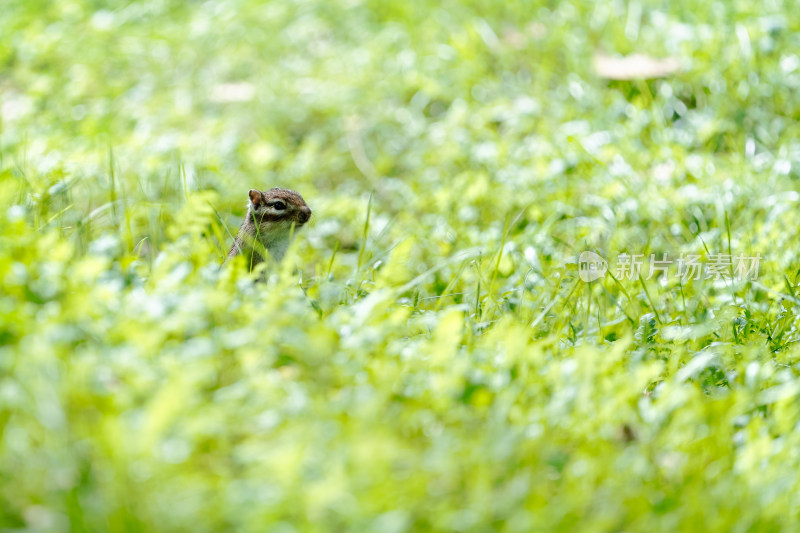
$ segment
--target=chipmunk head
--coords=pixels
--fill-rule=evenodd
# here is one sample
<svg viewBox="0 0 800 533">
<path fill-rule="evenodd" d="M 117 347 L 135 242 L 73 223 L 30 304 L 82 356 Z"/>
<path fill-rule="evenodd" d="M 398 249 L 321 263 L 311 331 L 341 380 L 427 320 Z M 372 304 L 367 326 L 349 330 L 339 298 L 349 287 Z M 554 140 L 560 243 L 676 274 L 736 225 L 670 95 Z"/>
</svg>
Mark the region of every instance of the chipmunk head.
<svg viewBox="0 0 800 533">
<path fill-rule="evenodd" d="M 249 193 L 248 219 L 253 222 L 254 235 L 269 251 L 270 255 L 279 260 L 283 255 L 288 246 L 293 227 L 295 231 L 303 226 L 310 219 L 311 210 L 305 202 L 301 195 L 294 191 L 281 188 L 274 188 L 264 191 L 250 189 Z"/>
<path fill-rule="evenodd" d="M 251 214 L 255 215 L 257 219 L 262 219 L 266 222 L 283 224 L 289 227 L 293 224 L 298 227 L 303 225 L 310 219 L 311 211 L 300 194 L 291 190 L 279 188 L 273 188 L 266 191 L 251 189 L 249 194 Z"/>
</svg>

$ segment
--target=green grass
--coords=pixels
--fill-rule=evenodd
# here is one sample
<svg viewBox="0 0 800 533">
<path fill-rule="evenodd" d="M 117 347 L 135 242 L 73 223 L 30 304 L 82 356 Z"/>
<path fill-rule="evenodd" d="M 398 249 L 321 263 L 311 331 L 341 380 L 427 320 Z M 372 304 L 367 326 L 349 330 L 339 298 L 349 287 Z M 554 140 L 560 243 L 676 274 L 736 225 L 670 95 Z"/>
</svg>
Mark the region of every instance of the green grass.
<svg viewBox="0 0 800 533">
<path fill-rule="evenodd" d="M 800 518 L 800 355 L 798 326 L 800 131 L 800 21 L 792 2 L 487 2 L 354 1 L 339 2 L 9 0 L 0 14 L 0 475 L 0 531 L 793 531 Z M 256 285 L 241 260 L 220 269 L 244 213 L 249 188 L 296 188 L 315 212 L 282 264 Z M 622 252 L 658 255 L 762 254 L 758 281 L 686 280 L 617 277 L 613 267 Z M 664 79 L 610 82 L 593 73 L 595 52 L 678 57 L 683 69 Z M 588 284 L 579 279 L 575 258 L 586 249 L 610 259 L 611 275 Z"/>
</svg>

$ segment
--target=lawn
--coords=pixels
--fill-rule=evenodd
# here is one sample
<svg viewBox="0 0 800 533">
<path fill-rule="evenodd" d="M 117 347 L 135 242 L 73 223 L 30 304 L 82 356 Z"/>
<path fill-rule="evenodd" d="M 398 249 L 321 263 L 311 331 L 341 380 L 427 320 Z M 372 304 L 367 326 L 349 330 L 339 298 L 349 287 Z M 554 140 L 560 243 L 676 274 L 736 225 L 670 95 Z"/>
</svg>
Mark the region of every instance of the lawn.
<svg viewBox="0 0 800 533">
<path fill-rule="evenodd" d="M 796 531 L 800 515 L 800 25 L 795 2 L 588 1 L 538 2 L 355 0 L 332 1 L 4 0 L 0 24 L 0 531 L 275 531 L 741 532 Z M 249 188 L 297 189 L 315 213 L 281 263 L 253 275 L 241 259 L 221 266 L 245 213 Z"/>
</svg>

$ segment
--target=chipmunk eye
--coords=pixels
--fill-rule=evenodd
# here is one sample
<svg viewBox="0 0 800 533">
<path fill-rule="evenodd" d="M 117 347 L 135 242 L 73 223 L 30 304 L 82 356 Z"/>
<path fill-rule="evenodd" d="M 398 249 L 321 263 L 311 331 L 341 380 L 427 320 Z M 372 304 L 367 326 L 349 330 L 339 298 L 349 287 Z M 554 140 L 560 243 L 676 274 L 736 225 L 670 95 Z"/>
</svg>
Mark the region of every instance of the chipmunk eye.
<svg viewBox="0 0 800 533">
<path fill-rule="evenodd" d="M 271 206 L 275 209 L 281 211 L 286 209 L 286 205 L 284 202 L 278 201 L 274 202 Z"/>
</svg>

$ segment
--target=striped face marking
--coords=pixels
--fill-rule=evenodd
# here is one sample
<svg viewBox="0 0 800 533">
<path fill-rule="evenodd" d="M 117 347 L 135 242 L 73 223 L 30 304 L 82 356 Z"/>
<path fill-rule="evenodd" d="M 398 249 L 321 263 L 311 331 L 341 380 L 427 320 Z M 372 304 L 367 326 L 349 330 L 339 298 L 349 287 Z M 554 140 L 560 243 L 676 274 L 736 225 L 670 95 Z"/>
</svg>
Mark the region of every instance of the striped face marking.
<svg viewBox="0 0 800 533">
<path fill-rule="evenodd" d="M 267 223 L 286 222 L 299 227 L 305 224 L 311 216 L 311 211 L 300 194 L 292 190 L 279 188 L 273 188 L 266 191 L 251 189 L 249 193 L 251 212 L 254 217 L 260 224 Z"/>
</svg>

